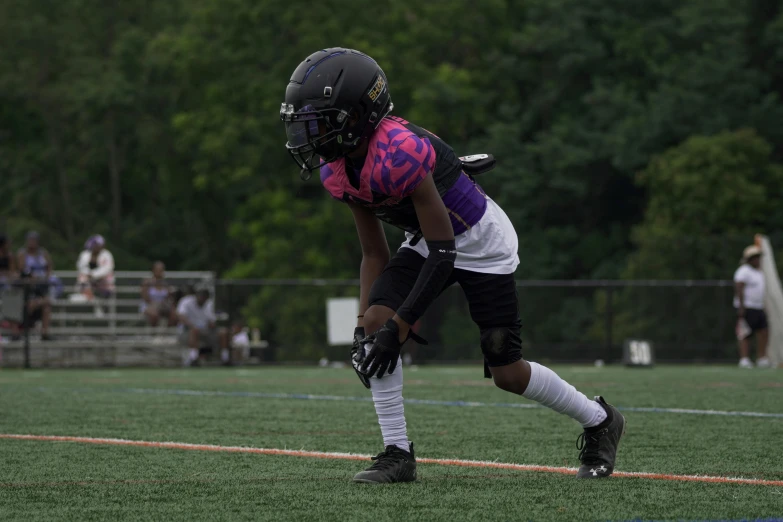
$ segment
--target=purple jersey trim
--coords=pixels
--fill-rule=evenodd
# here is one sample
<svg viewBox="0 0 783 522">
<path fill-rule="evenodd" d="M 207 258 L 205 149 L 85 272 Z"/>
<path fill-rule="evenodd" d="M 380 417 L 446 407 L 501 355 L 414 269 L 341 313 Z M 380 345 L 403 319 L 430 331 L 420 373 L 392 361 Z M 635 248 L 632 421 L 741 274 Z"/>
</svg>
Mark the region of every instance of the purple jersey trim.
<svg viewBox="0 0 783 522">
<path fill-rule="evenodd" d="M 444 194 L 443 199 L 444 204 L 448 209 L 455 235 L 462 234 L 480 221 L 486 211 L 487 205 L 486 197 L 480 187 L 466 175 L 463 173 L 454 185 Z"/>
</svg>

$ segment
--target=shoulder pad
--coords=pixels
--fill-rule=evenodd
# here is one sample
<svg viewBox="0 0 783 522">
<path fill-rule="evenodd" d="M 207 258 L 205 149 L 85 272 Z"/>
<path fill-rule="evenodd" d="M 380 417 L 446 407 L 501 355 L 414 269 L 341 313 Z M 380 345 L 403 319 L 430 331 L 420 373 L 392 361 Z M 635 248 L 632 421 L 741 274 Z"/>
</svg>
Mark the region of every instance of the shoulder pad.
<svg viewBox="0 0 783 522">
<path fill-rule="evenodd" d="M 496 164 L 496 160 L 492 154 L 476 154 L 474 155 L 465 156 L 459 158 L 462 164 L 462 168 L 465 173 L 469 175 L 478 175 L 492 170 Z"/>
</svg>

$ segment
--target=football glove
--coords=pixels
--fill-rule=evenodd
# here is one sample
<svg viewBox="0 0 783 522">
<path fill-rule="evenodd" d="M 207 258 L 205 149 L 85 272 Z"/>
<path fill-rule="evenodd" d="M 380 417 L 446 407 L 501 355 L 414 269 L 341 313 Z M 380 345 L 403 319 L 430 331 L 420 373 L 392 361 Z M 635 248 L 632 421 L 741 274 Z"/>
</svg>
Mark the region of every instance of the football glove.
<svg viewBox="0 0 783 522">
<path fill-rule="evenodd" d="M 351 351 L 351 359 L 352 365 L 357 375 L 364 386 L 369 389 L 370 385 L 369 377 L 361 371 L 361 366 L 365 358 L 365 353 L 363 340 L 365 337 L 365 331 L 363 327 L 357 327 L 354 332 L 353 341 L 353 345 Z"/>
<path fill-rule="evenodd" d="M 380 379 L 385 373 L 392 374 L 396 368 L 397 362 L 399 358 L 402 344 L 399 340 L 399 325 L 393 319 L 389 319 L 386 323 L 373 334 L 360 342 L 363 344 L 371 341 L 372 346 L 361 364 L 361 373 L 368 377 L 376 376 Z M 410 330 L 407 338 L 412 338 L 421 344 L 428 344 L 425 340 Z"/>
</svg>

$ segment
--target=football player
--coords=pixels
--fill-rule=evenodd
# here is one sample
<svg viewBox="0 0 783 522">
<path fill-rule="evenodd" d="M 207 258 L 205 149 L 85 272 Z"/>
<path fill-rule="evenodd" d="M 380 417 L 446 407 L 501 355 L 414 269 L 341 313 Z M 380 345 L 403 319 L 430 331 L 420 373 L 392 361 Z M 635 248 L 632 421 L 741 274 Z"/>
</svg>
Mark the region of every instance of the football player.
<svg viewBox="0 0 783 522">
<path fill-rule="evenodd" d="M 287 133 L 287 150 L 300 167 L 303 179 L 318 168 L 323 186 L 333 198 L 350 206 L 363 255 L 360 270 L 360 309 L 351 361 L 362 383 L 371 391 L 385 446 L 368 469 L 357 474 L 353 480 L 364 483 L 387 483 L 415 481 L 416 465 L 413 444 L 408 440 L 402 398 L 403 372 L 400 357 L 400 346 L 413 335 L 410 328 L 444 289 L 457 282 L 468 300 L 471 317 L 479 328 L 486 376 L 502 389 L 534 401 L 576 420 L 584 429 L 578 441 L 580 463 L 577 478 L 602 478 L 613 472 L 618 444 L 626 426 L 624 416 L 600 396 L 591 400 L 546 367 L 522 358 L 517 293 L 513 274 L 518 264 L 516 232 L 505 213 L 464 170 L 463 162 L 445 142 L 432 133 L 394 115 L 387 77 L 371 57 L 352 49 L 332 48 L 315 52 L 297 66 L 289 82 L 280 114 Z M 381 220 L 404 230 L 407 238 L 391 259 Z"/>
</svg>

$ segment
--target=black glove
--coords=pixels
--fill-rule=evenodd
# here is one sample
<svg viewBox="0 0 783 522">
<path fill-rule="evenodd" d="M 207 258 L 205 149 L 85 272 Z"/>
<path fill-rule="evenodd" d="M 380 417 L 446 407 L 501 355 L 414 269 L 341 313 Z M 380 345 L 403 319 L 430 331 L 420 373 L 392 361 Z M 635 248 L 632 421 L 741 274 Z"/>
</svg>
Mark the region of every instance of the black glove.
<svg viewBox="0 0 783 522">
<path fill-rule="evenodd" d="M 365 337 L 365 331 L 363 327 L 357 327 L 354 332 L 353 341 L 353 345 L 351 351 L 351 359 L 352 365 L 360 380 L 365 387 L 369 389 L 370 385 L 369 377 L 362 372 L 361 369 L 362 364 L 365 359 L 364 343 L 362 342 Z"/>
<path fill-rule="evenodd" d="M 362 340 L 362 344 L 372 341 L 372 347 L 364 359 L 360 370 L 363 375 L 370 377 L 377 374 L 378 379 L 383 377 L 384 373 L 392 374 L 399 358 L 401 346 L 409 337 L 421 344 L 426 345 L 427 341 L 410 330 L 405 340 L 401 343 L 399 339 L 399 325 L 393 319 L 389 319 L 383 326 L 370 336 Z"/>
<path fill-rule="evenodd" d="M 372 347 L 365 357 L 361 367 L 362 373 L 369 377 L 376 375 L 380 379 L 388 370 L 388 374 L 392 374 L 396 367 L 399 356 L 400 356 L 401 344 L 399 340 L 399 326 L 393 319 L 389 319 L 386 323 L 373 334 L 365 340 L 365 342 L 372 341 Z"/>
</svg>

